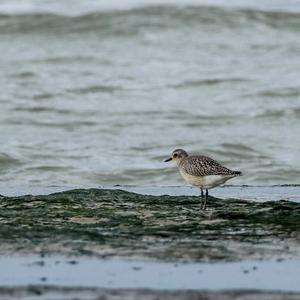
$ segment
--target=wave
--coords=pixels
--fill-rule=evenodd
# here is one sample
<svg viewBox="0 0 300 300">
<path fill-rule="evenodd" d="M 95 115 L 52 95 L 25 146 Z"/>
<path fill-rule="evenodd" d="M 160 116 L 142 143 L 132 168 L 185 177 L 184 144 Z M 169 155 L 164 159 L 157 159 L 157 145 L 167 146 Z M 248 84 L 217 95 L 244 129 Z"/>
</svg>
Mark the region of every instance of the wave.
<svg viewBox="0 0 300 300">
<path fill-rule="evenodd" d="M 259 93 L 257 94 L 264 97 L 296 97 L 300 95 L 300 87 L 296 86 L 298 87 L 288 87 L 276 89 L 270 90 L 266 90 Z"/>
<path fill-rule="evenodd" d="M 80 88 L 68 89 L 67 92 L 78 94 L 82 94 L 97 93 L 112 93 L 123 89 L 119 86 L 105 85 L 92 85 L 92 86 Z"/>
<path fill-rule="evenodd" d="M 194 80 L 190 80 L 171 85 L 169 87 L 177 89 L 182 89 L 186 88 L 197 87 L 205 85 L 217 85 L 225 83 L 242 82 L 248 81 L 247 79 L 241 78 L 210 78 L 212 79 Z"/>
<path fill-rule="evenodd" d="M 298 31 L 300 30 L 300 12 L 264 11 L 260 10 L 210 6 L 187 6 L 183 7 L 168 5 L 161 6 L 151 6 L 127 10 L 99 12 L 86 14 L 79 16 L 72 16 L 47 13 L 15 14 L 16 15 L 0 14 L 0 33 L 52 32 L 85 32 L 97 30 L 100 34 L 130 35 L 138 32 L 142 27 L 148 27 L 160 29 L 180 26 L 183 24 L 189 26 L 196 24 L 201 24 L 206 25 L 213 24 L 228 27 L 239 28 L 235 26 L 247 26 L 255 24 L 262 24 L 271 28 L 292 28 Z"/>
<path fill-rule="evenodd" d="M 7 167 L 9 167 L 13 165 L 17 165 L 21 163 L 19 160 L 5 153 L 0 153 L 0 165 L 1 169 Z"/>
</svg>

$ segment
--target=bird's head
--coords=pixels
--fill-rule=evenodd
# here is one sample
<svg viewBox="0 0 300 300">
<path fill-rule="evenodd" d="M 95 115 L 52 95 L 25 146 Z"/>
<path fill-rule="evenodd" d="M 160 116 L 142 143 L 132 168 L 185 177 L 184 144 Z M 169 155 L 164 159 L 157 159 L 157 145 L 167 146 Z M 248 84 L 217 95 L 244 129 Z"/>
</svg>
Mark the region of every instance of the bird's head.
<svg viewBox="0 0 300 300">
<path fill-rule="evenodd" d="M 174 160 L 176 163 L 178 165 L 182 159 L 188 156 L 187 152 L 185 150 L 181 149 L 177 149 L 173 151 L 171 157 L 170 157 L 163 162 L 168 162 L 172 160 Z"/>
</svg>

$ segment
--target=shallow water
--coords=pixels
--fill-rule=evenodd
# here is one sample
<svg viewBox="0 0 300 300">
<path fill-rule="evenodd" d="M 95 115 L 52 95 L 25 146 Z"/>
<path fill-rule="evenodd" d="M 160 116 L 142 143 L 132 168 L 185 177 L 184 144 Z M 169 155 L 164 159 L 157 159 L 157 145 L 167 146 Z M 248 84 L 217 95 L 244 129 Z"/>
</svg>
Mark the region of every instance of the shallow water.
<svg viewBox="0 0 300 300">
<path fill-rule="evenodd" d="M 199 263 L 172 263 L 114 260 L 104 260 L 98 259 L 56 256 L 52 257 L 27 256 L 15 257 L 6 257 L 0 256 L 0 279 L 1 285 L 6 287 L 15 286 L 19 287 L 31 285 L 38 285 L 64 287 L 127 289 L 177 290 L 200 290 L 219 291 L 238 290 L 287 291 L 300 292 L 299 281 L 299 272 L 300 262 L 296 260 L 282 261 L 278 260 L 264 261 L 249 261 L 230 263 L 217 263 L 213 264 Z"/>
<path fill-rule="evenodd" d="M 162 185 L 183 183 L 178 174 L 162 161 L 174 148 L 183 147 L 188 151 L 209 154 L 234 169 L 241 169 L 246 175 L 231 182 L 237 184 L 262 184 L 299 183 L 300 167 L 299 153 L 300 111 L 300 54 L 300 1 L 249 1 L 234 1 L 229 5 L 224 1 L 189 1 L 183 5 L 177 1 L 127 1 L 99 5 L 99 1 L 87 1 L 70 6 L 68 1 L 4 1 L 0 3 L 0 88 L 0 123 L 1 129 L 0 180 L 4 185 L 21 186 L 120 184 L 149 184 Z"/>
</svg>

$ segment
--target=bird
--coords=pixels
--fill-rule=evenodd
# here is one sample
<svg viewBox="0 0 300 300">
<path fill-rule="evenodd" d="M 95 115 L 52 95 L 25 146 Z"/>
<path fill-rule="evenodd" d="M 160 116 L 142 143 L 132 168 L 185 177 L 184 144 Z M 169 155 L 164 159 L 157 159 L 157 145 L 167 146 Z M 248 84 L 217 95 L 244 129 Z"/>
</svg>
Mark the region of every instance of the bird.
<svg viewBox="0 0 300 300">
<path fill-rule="evenodd" d="M 210 157 L 202 155 L 189 155 L 185 150 L 181 149 L 177 149 L 172 152 L 172 156 L 168 158 L 163 162 L 175 161 L 181 175 L 186 182 L 194 186 L 200 187 L 201 191 L 201 204 L 200 209 L 206 210 L 206 203 L 208 196 L 208 190 L 220 185 L 224 183 L 228 180 L 235 177 L 243 175 L 241 171 L 234 171 L 229 169 Z M 204 201 L 202 201 L 204 197 L 204 188 L 205 190 L 205 197 Z"/>
</svg>

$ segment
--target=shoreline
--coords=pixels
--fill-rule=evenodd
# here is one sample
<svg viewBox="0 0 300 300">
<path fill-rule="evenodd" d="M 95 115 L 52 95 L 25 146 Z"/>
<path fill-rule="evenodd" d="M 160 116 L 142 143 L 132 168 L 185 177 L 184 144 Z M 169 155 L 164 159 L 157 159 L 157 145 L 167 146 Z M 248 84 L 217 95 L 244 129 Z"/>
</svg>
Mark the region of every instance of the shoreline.
<svg viewBox="0 0 300 300">
<path fill-rule="evenodd" d="M 177 291 L 162 291 L 143 289 L 128 289 L 124 290 L 120 289 L 90 288 L 76 288 L 49 286 L 37 285 L 39 286 L 20 287 L 10 288 L 4 287 L 0 287 L 0 296 L 4 296 L 8 300 L 26 298 L 24 299 L 37 300 L 51 299 L 68 300 L 74 299 L 81 300 L 102 299 L 109 300 L 113 300 L 117 299 L 128 300 L 144 299 L 151 300 L 193 300 L 197 299 L 216 300 L 254 300 L 261 299 L 284 300 L 298 300 L 300 296 L 300 293 L 273 291 L 247 290 L 205 291 L 191 291 L 187 290 Z"/>
<path fill-rule="evenodd" d="M 156 186 L 112 185 L 100 185 L 84 186 L 74 185 L 52 186 L 46 186 L 42 187 L 38 186 L 25 187 L 3 186 L 0 183 L 0 195 L 6 197 L 14 197 L 26 195 L 48 195 L 53 193 L 64 192 L 76 189 L 110 189 L 114 190 L 118 189 L 140 194 L 158 196 L 164 195 L 177 196 L 200 196 L 200 192 L 198 188 L 187 186 Z M 300 202 L 300 185 L 291 184 L 291 185 L 284 184 L 284 185 L 257 186 L 247 185 L 226 185 L 212 189 L 210 192 L 211 196 L 222 199 L 231 198 L 249 200 L 261 202 L 268 201 L 275 201 L 284 199 L 290 201 Z"/>
</svg>

